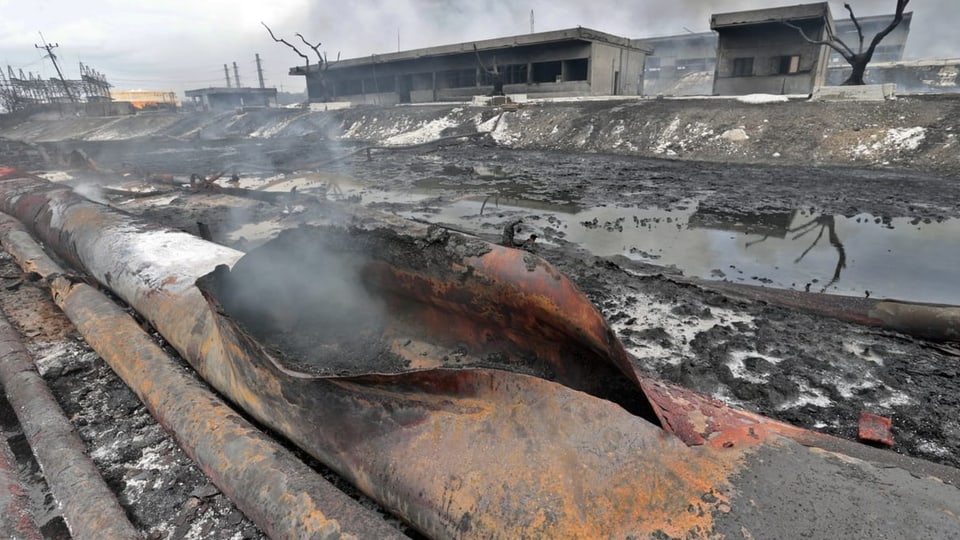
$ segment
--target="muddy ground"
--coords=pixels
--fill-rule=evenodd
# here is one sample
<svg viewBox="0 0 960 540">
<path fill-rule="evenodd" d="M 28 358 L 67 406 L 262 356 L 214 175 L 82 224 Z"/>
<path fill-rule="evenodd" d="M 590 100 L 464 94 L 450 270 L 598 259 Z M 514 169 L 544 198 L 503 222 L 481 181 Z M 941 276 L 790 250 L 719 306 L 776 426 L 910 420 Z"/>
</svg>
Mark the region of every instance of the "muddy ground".
<svg viewBox="0 0 960 540">
<path fill-rule="evenodd" d="M 67 142 L 23 149 L 17 158 L 42 170 L 53 180 L 72 184 L 89 196 L 166 225 L 198 234 L 202 222 L 216 241 L 245 251 L 285 229 L 330 213 L 330 206 L 362 206 L 468 232 L 493 241 L 507 239 L 544 257 L 570 277 L 610 320 L 640 369 L 743 408 L 812 429 L 854 439 L 861 410 L 892 417 L 897 452 L 960 467 L 960 359 L 957 348 L 762 303 L 739 300 L 678 278 L 685 268 L 662 266 L 663 260 L 638 244 L 624 250 L 578 239 L 577 230 L 591 231 L 620 243 L 625 229 L 643 237 L 641 220 L 603 219 L 597 209 L 683 210 L 693 206 L 726 223 L 728 215 L 773 216 L 789 213 L 868 220 L 880 227 L 909 222 L 921 227 L 960 219 L 960 189 L 956 178 L 891 169 L 792 167 L 697 163 L 598 154 L 506 149 L 487 136 L 403 149 L 349 153 L 359 147 L 318 137 L 261 140 L 222 140 L 190 146 L 177 141 Z M 44 373 L 137 525 L 156 538 L 257 538 L 261 534 L 209 485 L 108 369 L 62 322 L 57 337 L 18 321 L 15 313 L 43 304 L 42 292 L 26 285 L 0 295 L 0 307 L 29 337 L 35 355 L 62 359 Z M 155 173 L 172 173 L 185 183 L 191 173 L 205 175 L 227 172 L 218 184 L 289 192 L 275 203 L 163 186 L 152 196 L 111 191 L 148 188 L 144 179 Z M 777 281 L 777 274 L 738 277 L 739 268 L 714 267 L 704 277 L 762 283 Z M 109 185 L 68 157 L 77 148 L 103 168 L 116 171 Z M 297 168 L 320 163 L 316 173 L 280 175 L 276 170 Z M 16 426 L 5 420 L 5 435 L 16 443 Z M 51 508 L 48 527 L 65 535 Z M 601 219 L 578 221 L 586 209 Z M 830 280 L 832 262 L 818 279 Z M 935 284 L 955 292 L 954 281 Z M 785 283 L 800 290 L 812 282 Z M 15 272 L 4 259 L 4 274 Z M 226 181 L 235 172 L 239 182 Z"/>
</svg>

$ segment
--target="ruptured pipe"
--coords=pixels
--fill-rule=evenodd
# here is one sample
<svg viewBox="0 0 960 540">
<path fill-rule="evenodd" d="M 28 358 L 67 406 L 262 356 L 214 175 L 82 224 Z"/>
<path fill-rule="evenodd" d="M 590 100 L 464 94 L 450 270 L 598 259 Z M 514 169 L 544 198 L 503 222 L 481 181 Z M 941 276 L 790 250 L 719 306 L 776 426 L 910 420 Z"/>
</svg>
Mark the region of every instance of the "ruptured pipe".
<svg viewBox="0 0 960 540">
<path fill-rule="evenodd" d="M 403 538 L 397 530 L 387 525 L 379 515 L 357 503 L 241 417 L 204 386 L 182 370 L 129 315 L 93 287 L 65 277 L 61 268 L 48 257 L 18 222 L 5 215 L 0 215 L 0 243 L 14 258 L 24 271 L 37 273 L 48 280 L 55 301 L 90 345 L 136 394 L 163 426 L 175 436 L 179 444 L 213 482 L 249 518 L 273 538 L 295 539 L 312 538 Z M 124 538 L 99 522 L 94 524 L 87 538 Z M 98 514 L 90 505 L 93 498 L 80 499 L 80 511 L 92 517 Z M 0 320 L 0 337 L 5 332 Z"/>
<path fill-rule="evenodd" d="M 17 416 L 34 455 L 43 472 L 52 493 L 59 504 L 65 521 L 73 538 L 94 540 L 103 538 L 134 539 L 143 538 L 129 521 L 113 493 L 105 483 L 92 459 L 87 455 L 86 448 L 35 367 L 32 359 L 24 347 L 17 332 L 4 317 L 0 314 L 0 381 Z"/>
<path fill-rule="evenodd" d="M 951 537 L 960 533 L 960 489 L 944 482 L 803 445 L 784 435 L 788 428 L 772 420 L 740 414 L 716 402 L 665 388 L 654 402 L 660 426 L 612 401 L 573 387 L 590 365 L 630 367 L 621 345 L 589 301 L 543 259 L 498 246 L 457 251 L 465 245 L 437 235 L 352 220 L 346 233 L 396 235 L 418 250 L 439 255 L 420 267 L 401 266 L 405 257 L 376 259 L 364 268 L 376 284 L 400 286 L 387 301 L 411 309 L 411 299 L 431 302 L 404 314 L 434 328 L 448 326 L 471 343 L 498 342 L 503 320 L 519 326 L 503 350 L 533 342 L 527 356 L 547 360 L 571 385 L 506 369 L 434 367 L 445 359 L 429 357 L 444 348 L 410 339 L 385 342 L 386 351 L 429 352 L 416 369 L 342 377 L 317 375 L 285 365 L 205 298 L 196 285 L 198 278 L 238 271 L 240 254 L 180 232 L 167 230 L 87 201 L 72 192 L 33 178 L 10 178 L 0 183 L 0 207 L 22 221 L 50 249 L 106 286 L 144 316 L 208 382 L 258 420 L 272 427 L 429 537 L 468 539 L 494 538 L 775 537 L 789 531 L 813 537 Z M 546 336 L 577 345 L 577 354 L 551 348 Z M 500 360 L 523 367 L 525 356 L 505 354 Z M 642 395 L 641 385 L 654 386 L 620 369 Z M 672 434 L 678 425 L 689 433 L 682 439 Z M 470 312 L 482 313 L 482 318 L 461 318 Z M 252 281 L 278 277 L 253 274 Z"/>
</svg>

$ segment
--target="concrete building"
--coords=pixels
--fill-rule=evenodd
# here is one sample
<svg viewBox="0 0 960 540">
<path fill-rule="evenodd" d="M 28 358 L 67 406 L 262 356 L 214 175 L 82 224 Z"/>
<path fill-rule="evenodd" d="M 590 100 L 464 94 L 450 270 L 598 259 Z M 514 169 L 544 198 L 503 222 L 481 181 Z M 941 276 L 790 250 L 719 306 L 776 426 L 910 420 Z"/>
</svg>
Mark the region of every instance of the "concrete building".
<svg viewBox="0 0 960 540">
<path fill-rule="evenodd" d="M 824 40 L 828 38 L 827 29 L 834 28 L 828 2 L 786 7 L 718 14 L 711 16 L 711 29 L 718 32 L 719 38 L 713 91 L 713 95 L 739 95 L 755 93 L 782 94 L 810 94 L 814 87 L 825 84 L 830 48 L 805 41 L 798 31 L 788 32 L 784 22 L 799 26 L 812 40 Z"/>
<path fill-rule="evenodd" d="M 660 95 L 682 96 L 687 95 L 708 95 L 712 92 L 717 53 L 718 35 L 713 32 L 703 32 L 639 39 L 640 44 L 654 49 L 646 59 L 643 94 L 651 96 Z M 909 12 L 904 14 L 903 20 L 881 43 L 875 51 L 873 63 L 899 62 L 903 60 L 913 14 Z M 858 18 L 867 43 L 892 20 L 893 14 Z M 851 19 L 840 19 L 835 21 L 837 36 L 852 47 L 857 47 L 859 40 L 856 27 Z M 842 82 L 839 73 L 845 72 L 849 74 L 848 64 L 839 54 L 831 49 L 828 71 L 829 84 Z M 789 28 L 783 27 L 783 32 L 796 32 Z"/>
<path fill-rule="evenodd" d="M 335 101 L 378 104 L 415 103 L 469 99 L 473 96 L 492 94 L 496 77 L 489 72 L 497 71 L 506 93 L 546 96 L 639 95 L 642 88 L 645 58 L 650 49 L 629 39 L 581 27 L 427 48 L 338 61 L 324 66 L 292 67 L 289 74 L 306 76 L 308 99 L 312 102 Z"/>
<path fill-rule="evenodd" d="M 242 108 L 255 108 L 274 107 L 277 103 L 277 88 L 253 88 L 213 87 L 193 90 L 187 90 L 185 94 L 187 98 L 191 98 L 194 104 L 203 110 L 221 111 Z"/>
</svg>

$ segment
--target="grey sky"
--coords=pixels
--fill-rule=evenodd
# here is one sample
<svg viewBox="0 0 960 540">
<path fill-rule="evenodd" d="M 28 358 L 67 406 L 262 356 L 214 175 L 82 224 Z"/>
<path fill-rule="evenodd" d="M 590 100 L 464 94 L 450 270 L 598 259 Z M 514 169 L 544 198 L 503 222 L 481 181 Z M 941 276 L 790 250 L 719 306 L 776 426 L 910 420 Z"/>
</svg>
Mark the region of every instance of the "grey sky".
<svg viewBox="0 0 960 540">
<path fill-rule="evenodd" d="M 277 34 L 294 42 L 299 31 L 310 41 L 319 41 L 332 59 L 339 51 L 344 58 L 396 51 L 399 32 L 400 47 L 406 49 L 526 33 L 530 28 L 530 11 L 534 10 L 536 31 L 582 26 L 634 38 L 708 30 L 710 13 L 799 3 L 803 0 L 591 0 L 530 0 L 518 3 L 501 0 L 363 0 L 351 2 L 321 2 L 314 0 L 28 0 L 0 0 L 0 63 L 50 77 L 56 74 L 52 66 L 33 45 L 40 43 L 39 30 L 48 41 L 61 44 L 55 51 L 63 62 L 68 77 L 77 78 L 79 60 L 102 72 L 119 89 L 183 90 L 189 88 L 224 85 L 223 64 L 237 61 L 243 85 L 256 86 L 255 52 L 262 56 L 268 85 L 301 91 L 303 78 L 287 76 L 288 67 L 302 62 L 291 50 L 271 40 L 259 22 L 267 22 Z M 960 34 L 954 29 L 960 17 L 960 0 L 913 0 L 908 8 L 915 13 L 907 54 L 910 58 L 960 57 Z M 859 16 L 892 12 L 895 0 L 850 0 Z M 830 2 L 835 18 L 846 16 L 841 2 Z"/>
</svg>

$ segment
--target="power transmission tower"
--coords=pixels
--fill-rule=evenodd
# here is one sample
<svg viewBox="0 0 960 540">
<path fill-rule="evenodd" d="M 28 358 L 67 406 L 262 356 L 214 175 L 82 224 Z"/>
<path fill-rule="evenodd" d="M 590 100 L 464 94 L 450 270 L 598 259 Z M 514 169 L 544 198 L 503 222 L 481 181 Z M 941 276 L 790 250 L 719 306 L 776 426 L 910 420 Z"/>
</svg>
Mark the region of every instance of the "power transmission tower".
<svg viewBox="0 0 960 540">
<path fill-rule="evenodd" d="M 51 51 L 55 48 L 59 47 L 59 43 L 51 44 L 46 43 L 41 32 L 40 35 L 43 46 L 35 44 L 35 48 L 47 50 L 47 55 L 51 60 L 57 72 L 66 94 L 72 103 L 76 101 L 72 94 L 59 66 L 57 62 L 57 56 Z"/>
</svg>

